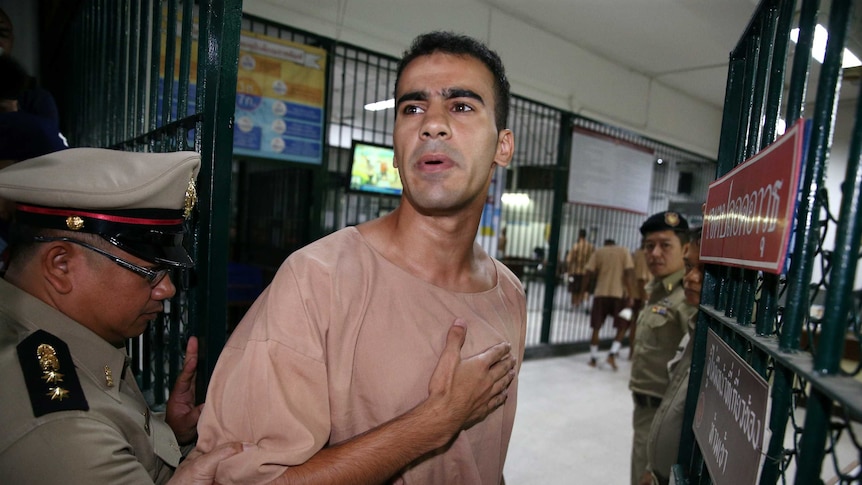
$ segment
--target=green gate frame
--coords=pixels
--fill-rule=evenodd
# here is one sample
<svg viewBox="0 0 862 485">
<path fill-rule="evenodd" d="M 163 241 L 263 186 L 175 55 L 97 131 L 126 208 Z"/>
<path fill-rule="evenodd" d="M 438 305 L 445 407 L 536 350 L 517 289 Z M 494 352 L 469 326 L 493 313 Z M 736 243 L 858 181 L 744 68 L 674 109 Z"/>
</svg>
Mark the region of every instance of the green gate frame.
<svg viewBox="0 0 862 485">
<path fill-rule="evenodd" d="M 817 86 L 811 133 L 800 190 L 802 195 L 796 218 L 795 241 L 785 285 L 778 276 L 708 264 L 695 339 L 695 347 L 676 474 L 678 483 L 712 483 L 691 429 L 704 367 L 708 329 L 713 329 L 762 376 L 771 382 L 772 407 L 768 425 L 772 434 L 760 474 L 760 484 L 773 484 L 785 477 L 790 462 L 796 466 L 795 484 L 820 484 L 823 462 L 831 456 L 840 483 L 858 482 L 861 476 L 842 470 L 834 453 L 837 440 L 850 438 L 862 457 L 859 443 L 848 430 L 851 421 L 862 422 L 862 383 L 842 371 L 840 365 L 848 332 L 848 322 L 854 322 L 853 334 L 859 337 L 859 315 L 852 303 L 854 278 L 859 257 L 862 216 L 862 170 L 859 163 L 862 139 L 862 103 L 856 115 L 839 216 L 835 219 L 824 206 L 825 168 L 829 155 L 841 78 L 841 63 L 851 11 L 850 0 L 833 0 L 828 23 L 829 39 Z M 717 171 L 718 178 L 772 142 L 784 93 L 788 124 L 802 116 L 819 1 L 803 0 L 799 14 L 799 35 L 792 66 L 789 89 L 785 92 L 785 70 L 796 1 L 762 0 L 730 58 Z M 804 426 L 794 422 L 794 449 L 785 449 L 785 431 L 798 406 L 806 406 Z M 809 315 L 812 289 L 826 292 L 825 315 L 819 321 Z M 830 253 L 820 246 L 829 221 L 837 225 L 834 250 Z M 823 282 L 810 284 L 817 256 L 827 260 Z M 819 340 L 800 349 L 803 327 L 810 335 L 819 330 Z M 820 221 L 824 208 L 828 219 Z"/>
<path fill-rule="evenodd" d="M 129 342 L 129 349 L 141 387 L 155 408 L 166 403 L 166 390 L 174 383 L 182 364 L 184 336 L 197 335 L 200 343 L 197 380 L 198 394 L 201 399 L 226 338 L 227 263 L 230 192 L 234 110 L 242 0 L 90 0 L 77 3 L 63 44 L 70 63 L 55 70 L 67 78 L 62 126 L 68 127 L 70 146 L 98 146 L 130 151 L 162 151 L 195 150 L 201 154 L 202 164 L 197 185 L 199 205 L 188 226 L 192 236 L 190 243 L 197 264 L 194 270 L 173 275 L 179 289 L 165 316 L 152 323 L 142 339 Z M 191 86 L 192 49 L 195 33 L 198 41 L 196 83 Z M 159 90 L 158 78 L 174 79 L 175 65 L 178 69 L 176 86 L 167 81 Z M 164 57 L 161 53 L 162 33 L 165 37 Z"/>
</svg>

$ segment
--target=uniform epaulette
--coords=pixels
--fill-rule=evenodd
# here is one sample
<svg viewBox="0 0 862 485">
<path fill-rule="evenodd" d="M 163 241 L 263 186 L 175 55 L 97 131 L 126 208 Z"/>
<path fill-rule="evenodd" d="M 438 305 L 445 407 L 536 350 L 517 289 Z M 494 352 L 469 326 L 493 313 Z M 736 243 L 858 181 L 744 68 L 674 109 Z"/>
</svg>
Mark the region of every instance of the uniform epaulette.
<svg viewBox="0 0 862 485">
<path fill-rule="evenodd" d="M 89 407 L 85 397 L 67 344 L 57 337 L 43 330 L 38 330 L 26 338 L 17 345 L 18 357 L 30 397 L 33 412 L 36 417 L 59 411 L 74 410 L 88 410 Z"/>
</svg>

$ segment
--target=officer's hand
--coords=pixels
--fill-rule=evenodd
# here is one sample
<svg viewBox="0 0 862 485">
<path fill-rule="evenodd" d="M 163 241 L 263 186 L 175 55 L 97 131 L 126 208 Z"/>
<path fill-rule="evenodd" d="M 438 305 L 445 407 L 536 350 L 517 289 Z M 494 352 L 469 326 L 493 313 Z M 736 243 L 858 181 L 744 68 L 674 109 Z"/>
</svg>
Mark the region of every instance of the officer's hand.
<svg viewBox="0 0 862 485">
<path fill-rule="evenodd" d="M 174 432 L 180 445 L 191 443 L 197 436 L 196 427 L 203 405 L 195 405 L 195 384 L 196 368 L 198 357 L 198 342 L 196 337 L 191 336 L 187 345 L 183 368 L 171 392 L 166 405 L 165 420 Z"/>
<path fill-rule="evenodd" d="M 205 454 L 196 449 L 191 452 L 179 466 L 168 483 L 170 485 L 209 485 L 214 483 L 215 475 L 218 464 L 223 460 L 243 450 L 242 443 L 226 443 Z"/>
</svg>

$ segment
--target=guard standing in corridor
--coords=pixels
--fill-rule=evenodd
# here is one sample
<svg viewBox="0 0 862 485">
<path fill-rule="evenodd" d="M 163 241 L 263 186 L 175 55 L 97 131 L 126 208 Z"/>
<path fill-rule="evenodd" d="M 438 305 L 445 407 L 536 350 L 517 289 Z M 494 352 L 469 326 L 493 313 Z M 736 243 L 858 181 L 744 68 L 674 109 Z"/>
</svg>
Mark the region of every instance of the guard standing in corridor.
<svg viewBox="0 0 862 485">
<path fill-rule="evenodd" d="M 689 238 L 687 221 L 676 212 L 667 211 L 652 215 L 641 226 L 640 231 L 644 238 L 644 249 L 649 269 L 654 279 L 646 286 L 649 297 L 638 319 L 629 387 L 632 392 L 634 403 L 633 424 L 634 432 L 632 450 L 631 484 L 637 485 L 647 466 L 647 440 L 653 419 L 669 384 L 667 364 L 673 358 L 681 340 L 687 334 L 687 323 L 697 309 L 686 302 L 683 284 L 685 269 L 683 252 Z"/>
</svg>

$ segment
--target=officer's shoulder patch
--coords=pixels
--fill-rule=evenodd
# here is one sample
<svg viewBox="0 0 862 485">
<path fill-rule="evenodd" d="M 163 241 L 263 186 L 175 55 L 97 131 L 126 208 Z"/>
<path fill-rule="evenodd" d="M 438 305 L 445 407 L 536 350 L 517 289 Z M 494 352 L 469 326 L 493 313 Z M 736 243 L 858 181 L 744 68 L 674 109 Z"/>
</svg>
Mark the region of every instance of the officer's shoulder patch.
<svg viewBox="0 0 862 485">
<path fill-rule="evenodd" d="M 38 330 L 20 342 L 17 346 L 18 357 L 27 387 L 33 411 L 36 417 L 59 411 L 74 410 L 88 410 L 89 407 L 85 397 L 67 344 L 59 338 L 43 330 Z"/>
</svg>

